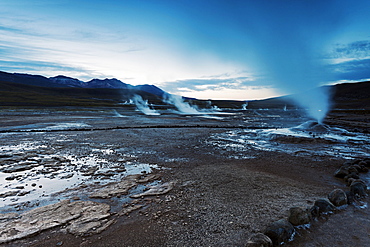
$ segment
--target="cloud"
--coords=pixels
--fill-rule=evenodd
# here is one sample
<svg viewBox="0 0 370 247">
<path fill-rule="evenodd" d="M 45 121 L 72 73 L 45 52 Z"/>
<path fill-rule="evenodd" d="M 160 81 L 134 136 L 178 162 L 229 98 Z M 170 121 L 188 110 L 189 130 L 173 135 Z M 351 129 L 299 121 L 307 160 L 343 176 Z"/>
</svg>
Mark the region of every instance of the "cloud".
<svg viewBox="0 0 370 247">
<path fill-rule="evenodd" d="M 260 99 L 282 95 L 283 93 L 263 80 L 249 76 L 242 76 L 223 78 L 235 74 L 233 73 L 224 73 L 219 75 L 208 76 L 205 78 L 179 80 L 171 82 L 161 83 L 159 87 L 170 93 L 188 97 L 194 97 L 200 99 L 228 99 L 243 100 Z"/>
<path fill-rule="evenodd" d="M 248 77 L 221 78 L 216 78 L 219 76 L 215 75 L 214 78 L 204 79 L 201 78 L 197 79 L 193 79 L 179 80 L 172 82 L 166 82 L 161 84 L 162 87 L 170 92 L 175 93 L 179 91 L 200 91 L 213 90 L 234 89 L 242 89 L 248 86 L 255 85 L 257 84 L 252 78 Z"/>
<path fill-rule="evenodd" d="M 369 79 L 370 77 L 370 59 L 356 59 L 358 60 L 353 60 L 345 62 L 338 64 L 330 65 L 330 67 L 335 75 L 335 79 L 338 80 L 354 80 L 356 81 Z"/>
<path fill-rule="evenodd" d="M 341 58 L 339 59 L 348 58 L 353 58 L 357 59 L 369 57 L 370 55 L 370 41 L 368 40 L 361 40 L 363 41 L 358 41 L 347 44 L 338 44 L 335 46 L 333 51 L 329 54 L 328 55 L 329 58 Z"/>
<path fill-rule="evenodd" d="M 365 80 L 370 78 L 370 40 L 362 40 L 344 44 L 338 44 L 334 45 L 333 49 L 324 57 L 331 62 L 326 66 L 333 75 L 333 80 L 344 81 L 348 80 L 351 81 L 356 81 Z"/>
</svg>

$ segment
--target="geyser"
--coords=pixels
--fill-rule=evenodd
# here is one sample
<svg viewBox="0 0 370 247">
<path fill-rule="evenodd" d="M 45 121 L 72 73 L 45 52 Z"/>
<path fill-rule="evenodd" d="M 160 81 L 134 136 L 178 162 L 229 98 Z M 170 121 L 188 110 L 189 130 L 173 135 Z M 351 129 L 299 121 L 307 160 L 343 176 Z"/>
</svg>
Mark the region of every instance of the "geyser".
<svg viewBox="0 0 370 247">
<path fill-rule="evenodd" d="M 148 102 L 148 101 L 143 100 L 143 98 L 139 95 L 134 95 L 134 97 L 132 99 L 133 103 L 135 104 L 137 109 L 146 115 L 161 115 L 155 110 L 150 108 Z"/>
<path fill-rule="evenodd" d="M 257 66 L 259 71 L 263 71 L 263 76 L 269 83 L 273 83 L 285 93 L 292 94 L 296 102 L 307 110 L 308 114 L 321 124 L 330 108 L 330 103 L 329 94 L 321 88 L 318 88 L 321 84 L 330 80 L 330 74 L 326 66 L 322 61 L 324 50 L 333 35 L 333 31 L 338 28 L 338 21 L 341 17 L 338 12 L 338 8 L 333 8 L 336 2 L 328 1 L 255 1 L 250 7 L 248 11 L 249 25 L 247 29 L 250 45 L 254 52 L 254 61 Z"/>
<path fill-rule="evenodd" d="M 163 97 L 163 101 L 167 103 L 175 106 L 180 113 L 187 114 L 201 114 L 201 113 L 197 108 L 196 106 L 192 106 L 188 103 L 184 101 L 184 100 L 181 96 L 169 94 L 165 94 Z"/>
</svg>

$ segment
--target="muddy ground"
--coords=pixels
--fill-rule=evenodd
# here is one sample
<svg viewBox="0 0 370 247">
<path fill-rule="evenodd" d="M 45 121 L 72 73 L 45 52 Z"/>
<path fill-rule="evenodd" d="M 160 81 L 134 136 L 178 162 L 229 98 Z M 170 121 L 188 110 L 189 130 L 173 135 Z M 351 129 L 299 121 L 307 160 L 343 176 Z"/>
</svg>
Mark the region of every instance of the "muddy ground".
<svg viewBox="0 0 370 247">
<path fill-rule="evenodd" d="M 116 194 L 107 199 L 102 198 L 94 199 L 89 193 L 97 186 L 98 190 L 104 189 L 85 180 L 86 186 L 74 190 L 73 185 L 69 188 L 74 193 L 66 193 L 60 196 L 59 200 L 68 199 L 72 201 L 92 201 L 109 205 L 111 209 L 111 215 L 104 217 L 105 223 L 110 222 L 101 232 L 84 232 L 79 234 L 70 230 L 68 223 L 57 225 L 18 240 L 6 242 L 5 246 L 244 246 L 251 234 L 262 231 L 273 221 L 286 217 L 291 206 L 312 206 L 316 199 L 326 197 L 329 192 L 336 188 L 348 189 L 343 181 L 333 177 L 333 172 L 347 160 L 339 155 L 287 153 L 280 151 L 252 148 L 234 147 L 232 142 L 227 146 L 218 144 L 218 135 L 240 128 L 290 127 L 308 120 L 291 115 L 286 118 L 276 113 L 260 116 L 264 112 L 253 115 L 232 115 L 215 119 L 195 116 L 181 116 L 173 115 L 149 117 L 136 113 L 123 117 L 112 117 L 113 113 L 103 110 L 99 113 L 104 117 L 96 117 L 96 112 L 74 113 L 64 111 L 64 117 L 60 117 L 60 112 L 33 116 L 27 112 L 22 115 L 6 113 L 1 142 L 11 145 L 28 141 L 43 143 L 52 154 L 64 157 L 79 156 L 89 156 L 95 149 L 114 150 L 110 153 L 102 152 L 93 157 L 110 159 L 116 161 L 123 157 L 133 157 L 135 163 L 153 165 L 149 171 L 139 171 L 140 179 L 155 174 L 154 181 L 142 184 L 148 187 L 138 191 L 135 186 L 128 191 L 127 195 Z M 367 246 L 370 241 L 370 209 L 351 205 L 335 214 L 313 221 L 309 229 L 299 230 L 294 239 L 286 246 Z M 150 186 L 162 185 L 167 183 L 174 185 L 167 192 L 150 195 L 139 195 L 149 190 Z M 74 125 L 74 129 L 52 129 L 45 132 L 45 126 L 52 126 L 59 121 L 84 124 Z M 25 207 L 12 211 L 11 206 L 3 207 L 3 213 L 23 213 L 39 207 L 32 204 L 29 208 Z M 343 123 L 343 119 L 331 115 L 330 124 Z M 366 121 L 362 124 L 357 121 L 353 124 L 360 131 L 367 128 Z M 351 128 L 351 121 L 347 120 L 345 125 L 337 124 L 344 128 Z M 13 132 L 19 130 L 20 126 L 33 132 Z M 58 201 L 57 194 L 47 199 Z M 91 175 L 85 178 L 94 180 L 99 178 Z M 113 182 L 123 181 L 125 176 Z"/>
</svg>

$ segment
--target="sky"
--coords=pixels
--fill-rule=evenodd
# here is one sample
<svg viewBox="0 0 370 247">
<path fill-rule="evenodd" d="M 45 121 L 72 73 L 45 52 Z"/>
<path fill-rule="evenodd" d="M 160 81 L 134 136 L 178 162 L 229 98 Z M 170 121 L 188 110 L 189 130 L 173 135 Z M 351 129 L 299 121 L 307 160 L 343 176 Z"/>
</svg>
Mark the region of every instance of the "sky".
<svg viewBox="0 0 370 247">
<path fill-rule="evenodd" d="M 370 1 L 322 0 L 264 0 L 258 1 L 244 0 L 60 0 L 0 0 L 0 71 L 36 74 L 48 77 L 63 75 L 86 81 L 93 79 L 115 78 L 132 85 L 153 84 L 170 93 L 202 99 L 222 99 L 251 100 L 307 91 L 317 86 L 341 82 L 366 80 L 370 78 Z"/>
</svg>

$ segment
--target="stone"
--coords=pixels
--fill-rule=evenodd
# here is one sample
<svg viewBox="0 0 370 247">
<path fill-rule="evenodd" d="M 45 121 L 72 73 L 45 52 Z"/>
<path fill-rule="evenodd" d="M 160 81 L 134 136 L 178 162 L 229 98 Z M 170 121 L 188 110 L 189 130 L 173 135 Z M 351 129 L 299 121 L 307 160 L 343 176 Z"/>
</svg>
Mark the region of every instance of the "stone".
<svg viewBox="0 0 370 247">
<path fill-rule="evenodd" d="M 311 214 L 307 208 L 299 207 L 291 207 L 289 211 L 288 221 L 293 225 L 295 226 L 307 224 L 310 222 L 311 218 Z"/>
<path fill-rule="evenodd" d="M 142 193 L 130 196 L 132 198 L 138 198 L 146 196 L 150 196 L 166 194 L 167 193 L 171 190 L 173 189 L 175 183 L 173 182 L 169 182 L 159 185 L 150 187 L 150 189 Z"/>
<path fill-rule="evenodd" d="M 351 175 L 351 173 L 358 174 L 361 169 L 359 165 L 353 165 L 348 168 L 348 171 Z"/>
<path fill-rule="evenodd" d="M 349 178 L 347 181 L 347 185 L 349 186 L 353 183 L 359 181 L 363 181 L 361 179 Z"/>
<path fill-rule="evenodd" d="M 370 159 L 365 159 L 360 162 L 359 163 L 360 167 L 362 165 L 368 168 L 370 168 Z"/>
<path fill-rule="evenodd" d="M 274 246 L 278 246 L 282 244 L 282 243 L 286 243 L 291 240 L 292 237 L 295 232 L 294 226 L 289 222 L 285 219 L 281 219 L 281 220 L 276 221 L 267 227 L 264 233 L 266 235 L 270 238 L 273 243 Z"/>
<path fill-rule="evenodd" d="M 319 215 L 323 213 L 327 213 L 331 212 L 335 210 L 335 207 L 329 200 L 325 199 L 319 199 L 315 201 L 314 206 L 315 208 L 316 206 Z"/>
<path fill-rule="evenodd" d="M 366 166 L 362 165 L 360 166 L 360 170 L 361 168 L 360 172 L 365 173 L 369 172 L 369 170 Z"/>
<path fill-rule="evenodd" d="M 356 197 L 362 198 L 367 196 L 367 187 L 365 183 L 361 181 L 356 181 L 352 183 L 351 182 L 350 188 L 350 192 Z"/>
<path fill-rule="evenodd" d="M 359 175 L 356 173 L 350 173 L 350 174 L 344 177 L 345 182 L 349 182 L 347 181 L 352 178 L 353 179 L 359 179 Z"/>
<path fill-rule="evenodd" d="M 247 242 L 246 247 L 272 247 L 273 245 L 272 241 L 269 237 L 262 233 L 258 233 L 253 235 L 252 235 Z"/>
<path fill-rule="evenodd" d="M 342 166 L 337 170 L 335 171 L 334 176 L 339 178 L 343 178 L 349 175 L 348 167 L 344 166 Z"/>
<path fill-rule="evenodd" d="M 354 195 L 349 191 L 344 192 L 346 193 L 347 199 L 347 203 L 350 204 L 354 203 L 355 201 Z"/>
<path fill-rule="evenodd" d="M 348 202 L 346 193 L 341 189 L 336 189 L 329 193 L 328 198 L 331 203 L 335 206 L 337 207 L 342 206 L 347 204 Z"/>
</svg>

